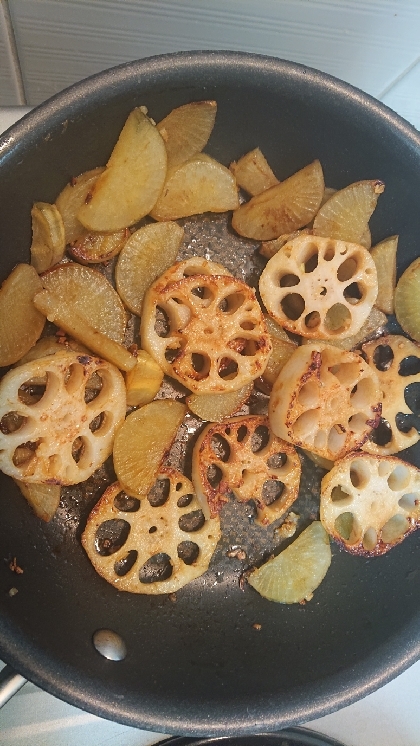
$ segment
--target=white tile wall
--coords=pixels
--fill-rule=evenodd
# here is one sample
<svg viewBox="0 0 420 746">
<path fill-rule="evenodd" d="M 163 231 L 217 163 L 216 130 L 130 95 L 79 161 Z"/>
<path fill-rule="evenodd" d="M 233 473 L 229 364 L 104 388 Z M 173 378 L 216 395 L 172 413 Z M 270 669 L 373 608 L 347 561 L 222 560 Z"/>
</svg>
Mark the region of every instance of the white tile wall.
<svg viewBox="0 0 420 746">
<path fill-rule="evenodd" d="M 415 66 L 420 50 L 420 0 L 259 0 L 109 0 L 0 0 L 9 9 L 15 35 L 27 104 L 34 105 L 74 82 L 95 72 L 123 62 L 159 53 L 191 49 L 229 49 L 263 53 L 303 63 L 330 73 L 384 100 L 420 129 L 418 94 L 419 68 Z M 13 91 L 7 94 L 8 75 L 3 83 L 1 77 L 2 97 L 6 104 L 14 104 Z"/>
</svg>

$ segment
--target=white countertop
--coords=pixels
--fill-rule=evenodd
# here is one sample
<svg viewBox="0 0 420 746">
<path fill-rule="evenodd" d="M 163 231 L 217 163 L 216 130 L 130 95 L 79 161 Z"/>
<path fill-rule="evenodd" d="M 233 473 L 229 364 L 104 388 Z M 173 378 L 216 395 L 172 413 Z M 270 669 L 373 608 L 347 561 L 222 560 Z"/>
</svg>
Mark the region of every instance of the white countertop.
<svg viewBox="0 0 420 746">
<path fill-rule="evenodd" d="M 150 746 L 166 737 L 162 734 L 146 732 L 107 721 L 73 707 L 40 690 L 29 682 L 0 712 L 0 746 L 88 746 Z M 346 746 L 420 746 L 420 708 L 419 703 L 420 681 L 420 661 L 389 684 L 358 702 L 335 713 L 303 725 L 313 730 L 336 738 Z M 0 134 L 30 109 L 16 107 L 0 108 Z"/>
</svg>

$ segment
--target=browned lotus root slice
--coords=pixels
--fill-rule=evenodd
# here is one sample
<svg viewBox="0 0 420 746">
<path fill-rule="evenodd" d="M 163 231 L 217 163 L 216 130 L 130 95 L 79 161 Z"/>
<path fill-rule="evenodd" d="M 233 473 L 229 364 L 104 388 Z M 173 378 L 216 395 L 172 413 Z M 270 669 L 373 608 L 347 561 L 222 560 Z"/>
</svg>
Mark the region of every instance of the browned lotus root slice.
<svg viewBox="0 0 420 746">
<path fill-rule="evenodd" d="M 269 405 L 270 426 L 276 435 L 318 455 L 333 461 L 358 448 L 367 440 L 372 429 L 377 426 L 381 412 L 381 392 L 377 376 L 359 354 L 341 350 L 331 345 L 319 343 L 300 346 L 293 354 L 281 371 L 273 387 Z"/>
<path fill-rule="evenodd" d="M 262 374 L 267 364 L 271 351 L 271 342 L 263 315 L 253 290 L 243 282 L 228 275 L 193 275 L 174 282 L 165 282 L 165 274 L 163 281 L 159 278 L 146 293 L 141 324 L 141 336 L 142 346 L 156 361 L 165 372 L 194 392 L 201 393 L 232 391 L 239 389 Z"/>
<path fill-rule="evenodd" d="M 98 358 L 78 352 L 65 351 L 34 360 L 9 371 L 4 377 L 0 385 L 0 469 L 6 474 L 29 483 L 52 483 L 64 485 L 76 484 L 89 478 L 111 453 L 115 431 L 124 419 L 126 410 L 126 396 L 123 376 L 113 365 Z"/>
<path fill-rule="evenodd" d="M 373 454 L 383 455 L 396 453 L 417 443 L 420 438 L 418 430 L 420 424 L 418 418 L 418 397 L 417 393 L 420 383 L 420 346 L 400 335 L 389 335 L 365 344 L 362 349 L 366 360 L 377 374 L 382 391 L 382 416 L 378 428 L 371 435 L 370 439 L 365 443 L 363 450 Z"/>
<path fill-rule="evenodd" d="M 208 425 L 201 433 L 194 448 L 193 457 L 193 481 L 197 493 L 204 507 L 208 506 L 211 517 L 217 515 L 228 499 L 227 495 L 230 490 L 241 503 L 254 500 L 257 512 L 256 522 L 262 525 L 267 525 L 279 518 L 290 508 L 298 495 L 301 471 L 300 457 L 292 446 L 276 437 L 270 429 L 267 416 L 242 416 L 220 423 Z"/>
<path fill-rule="evenodd" d="M 307 235 L 301 235 L 283 246 L 268 262 L 261 275 L 259 286 L 262 299 L 270 315 L 281 325 L 290 331 L 306 337 L 315 339 L 342 338 L 355 334 L 361 327 L 370 313 L 378 292 L 376 265 L 368 251 L 360 245 L 333 239 Z"/>
<path fill-rule="evenodd" d="M 364 556 L 375 556 L 383 554 L 400 542 L 420 525 L 420 470 L 412 465 L 392 456 L 378 456 L 359 453 L 349 455 L 344 459 L 336 463 L 332 470 L 322 479 L 320 510 L 321 522 L 329 534 L 348 552 Z"/>
<path fill-rule="evenodd" d="M 221 533 L 219 518 L 205 519 L 190 481 L 180 473 L 171 469 L 163 469 L 150 493 L 141 500 L 126 495 L 117 481 L 108 488 L 90 514 L 82 539 L 83 546 L 96 571 L 117 589 L 140 594 L 160 594 L 174 592 L 201 575 L 207 570 Z"/>
</svg>

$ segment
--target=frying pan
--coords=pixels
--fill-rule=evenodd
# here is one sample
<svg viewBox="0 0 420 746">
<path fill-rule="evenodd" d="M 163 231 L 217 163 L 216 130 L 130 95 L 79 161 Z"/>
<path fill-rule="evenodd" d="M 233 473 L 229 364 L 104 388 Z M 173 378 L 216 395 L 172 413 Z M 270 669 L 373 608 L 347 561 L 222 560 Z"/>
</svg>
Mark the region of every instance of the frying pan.
<svg viewBox="0 0 420 746">
<path fill-rule="evenodd" d="M 365 560 L 334 549 L 331 568 L 310 604 L 287 606 L 268 602 L 248 587 L 241 591 L 238 580 L 244 567 L 238 559 L 225 557 L 228 545 L 259 541 L 248 515 L 228 513 L 225 523 L 225 537 L 208 572 L 171 598 L 164 596 L 140 596 L 120 593 L 95 574 L 78 541 L 88 514 L 110 476 L 108 466 L 81 491 L 67 490 L 55 519 L 48 525 L 37 520 L 11 480 L 1 474 L 0 531 L 0 657 L 23 675 L 56 696 L 100 716 L 153 731 L 187 735 L 223 735 L 267 732 L 319 717 L 361 698 L 403 671 L 420 656 L 419 532 L 381 558 Z M 387 186 L 371 222 L 373 241 L 399 233 L 399 273 L 419 254 L 420 216 L 418 193 L 420 173 L 420 137 L 413 128 L 381 104 L 349 86 L 312 69 L 271 58 L 228 52 L 196 52 L 163 56 L 126 64 L 83 81 L 40 106 L 7 132 L 0 141 L 0 275 L 3 280 L 18 261 L 29 261 L 30 211 L 34 199 L 52 202 L 71 176 L 105 163 L 131 108 L 144 104 L 157 122 L 180 103 L 215 98 L 219 115 L 206 152 L 227 164 L 259 145 L 280 180 L 318 157 L 324 168 L 326 185 L 339 188 L 362 178 L 381 178 Z M 294 509 L 302 516 L 299 531 L 316 513 L 316 492 L 321 472 L 305 463 L 300 498 Z M 93 634 L 107 628 L 122 636 L 128 652 L 122 661 L 110 661 L 101 656 L 91 643 Z M 210 243 L 190 233 L 190 249 L 196 245 L 232 263 L 228 248 L 234 240 L 228 224 L 220 242 L 217 229 Z M 244 241 L 233 252 L 248 280 L 255 283 L 256 268 L 244 262 Z M 420 466 L 420 451 L 416 446 L 403 456 Z M 13 575 L 8 564 L 14 556 L 24 573 Z"/>
</svg>

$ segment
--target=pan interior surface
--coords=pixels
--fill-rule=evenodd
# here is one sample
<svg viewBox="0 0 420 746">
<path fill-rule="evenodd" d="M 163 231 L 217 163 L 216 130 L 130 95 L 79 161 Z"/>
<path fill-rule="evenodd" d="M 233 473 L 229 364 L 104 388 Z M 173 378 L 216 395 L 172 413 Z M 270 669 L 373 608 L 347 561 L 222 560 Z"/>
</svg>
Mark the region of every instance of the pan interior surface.
<svg viewBox="0 0 420 746">
<path fill-rule="evenodd" d="M 420 539 L 416 532 L 384 557 L 364 560 L 333 548 L 333 561 L 327 576 L 309 604 L 288 606 L 267 602 L 250 588 L 240 589 L 241 561 L 225 556 L 229 547 L 246 541 L 258 553 L 261 533 L 254 528 L 246 508 L 228 505 L 224 515 L 224 536 L 207 573 L 171 598 L 167 596 L 136 596 L 117 591 L 95 574 L 81 546 L 80 536 L 88 515 L 111 475 L 108 463 L 82 489 L 67 489 L 56 517 L 48 525 L 37 521 L 12 481 L 1 473 L 0 543 L 3 560 L 0 571 L 0 656 L 23 674 L 53 694 L 100 716 L 154 731 L 197 736 L 240 734 L 270 731 L 318 717 L 362 697 L 400 673 L 420 656 L 420 586 L 418 582 Z M 193 100 L 216 99 L 218 106 L 217 122 L 206 151 L 226 165 L 258 145 L 280 180 L 319 157 L 328 186 L 339 188 L 359 179 L 381 179 L 387 185 L 371 224 L 373 243 L 398 232 L 400 274 L 419 253 L 420 217 L 417 201 L 420 166 L 420 139 L 412 128 L 371 98 L 319 72 L 275 59 L 232 53 L 184 53 L 127 64 L 80 83 L 39 107 L 0 139 L 0 246 L 0 279 L 4 279 L 18 261 L 28 261 L 31 237 L 30 212 L 34 200 L 52 202 L 71 177 L 106 162 L 129 111 L 144 104 L 157 122 L 175 107 Z M 182 255 L 200 253 L 225 264 L 234 274 L 255 286 L 262 265 L 254 253 L 257 245 L 235 237 L 224 217 L 185 220 L 186 238 Z M 319 483 L 324 473 L 305 460 L 300 495 L 295 508 L 306 524 L 316 516 Z M 98 629 L 109 629 L 121 636 L 128 650 L 125 659 L 108 661 L 96 652 L 91 638 Z M 401 456 L 420 467 L 420 450 L 415 446 Z M 9 568 L 14 556 L 24 572 L 16 577 Z M 261 404 L 257 397 L 253 403 L 256 412 Z M 178 452 L 173 459 L 189 456 Z"/>
</svg>

